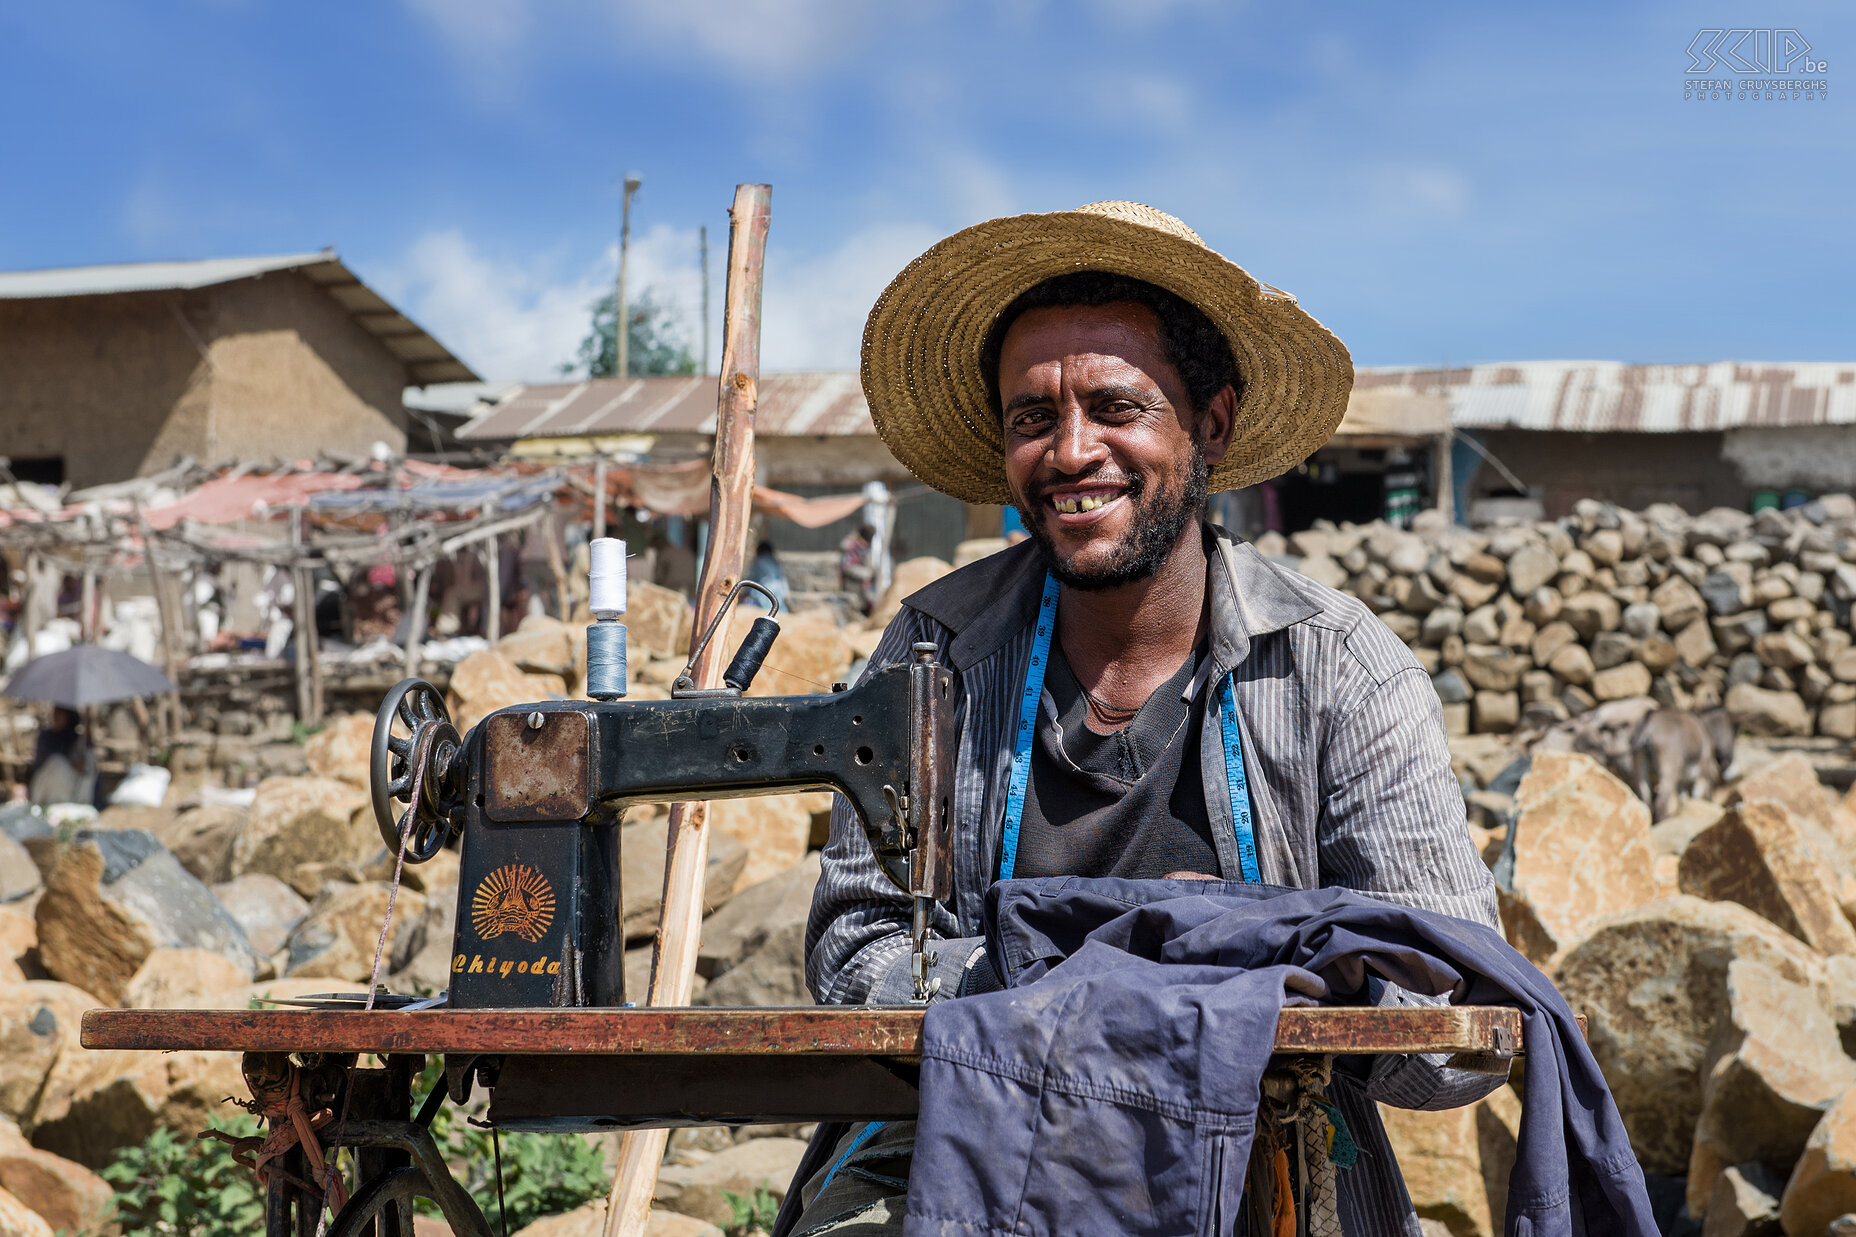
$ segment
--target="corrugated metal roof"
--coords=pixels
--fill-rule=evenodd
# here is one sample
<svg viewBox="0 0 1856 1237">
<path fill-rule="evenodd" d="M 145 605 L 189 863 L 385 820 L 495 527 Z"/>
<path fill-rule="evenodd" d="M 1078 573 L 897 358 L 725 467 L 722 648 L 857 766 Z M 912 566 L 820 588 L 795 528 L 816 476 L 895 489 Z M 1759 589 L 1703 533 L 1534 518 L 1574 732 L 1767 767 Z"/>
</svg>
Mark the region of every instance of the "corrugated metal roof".
<svg viewBox="0 0 1856 1237">
<path fill-rule="evenodd" d="M 1342 434 L 1423 434 L 1441 429 L 1440 401 L 1448 407 L 1449 423 L 1461 428 L 1508 428 L 1576 432 L 1675 432 L 1856 423 L 1856 363 L 1718 363 L 1702 365 L 1633 365 L 1595 360 L 1500 363 L 1453 369 L 1375 368 L 1359 370 Z M 714 432 L 716 378 L 645 377 L 626 380 L 606 379 L 519 387 L 459 432 L 460 439 L 487 440 L 642 433 Z M 766 375 L 762 380 L 756 432 L 782 436 L 875 434 L 855 371 Z"/>
<path fill-rule="evenodd" d="M 412 385 L 479 381 L 478 375 L 435 339 L 363 283 L 340 260 L 332 248 L 313 253 L 259 257 L 123 264 L 0 273 L 0 299 L 48 298 L 197 289 L 283 271 L 296 271 L 325 289 L 350 316 L 406 365 Z"/>
<path fill-rule="evenodd" d="M 1856 424 L 1856 363 L 1772 363 L 1726 362 L 1686 365 L 1635 365 L 1598 361 L 1543 361 L 1489 364 L 1455 369 L 1377 368 L 1358 371 L 1355 389 L 1397 402 L 1399 395 L 1433 399 L 1441 395 L 1449 404 L 1452 424 L 1459 428 L 1514 429 L 1572 432 L 1701 432 L 1751 428 Z"/>
<path fill-rule="evenodd" d="M 539 437 L 569 437 L 634 433 L 714 433 L 718 379 L 711 377 L 641 377 L 530 385 L 518 388 L 458 432 L 464 440 L 509 440 Z M 874 436 L 875 432 L 856 372 L 769 373 L 761 378 L 755 422 L 756 434 L 787 437 L 814 436 Z"/>
</svg>

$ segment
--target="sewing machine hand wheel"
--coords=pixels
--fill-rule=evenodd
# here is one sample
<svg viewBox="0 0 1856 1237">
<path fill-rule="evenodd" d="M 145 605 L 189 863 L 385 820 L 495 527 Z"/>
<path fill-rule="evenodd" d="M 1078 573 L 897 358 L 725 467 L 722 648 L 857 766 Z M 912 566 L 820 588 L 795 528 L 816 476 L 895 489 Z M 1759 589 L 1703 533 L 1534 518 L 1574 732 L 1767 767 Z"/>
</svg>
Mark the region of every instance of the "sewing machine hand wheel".
<svg viewBox="0 0 1856 1237">
<path fill-rule="evenodd" d="M 378 828 L 390 854 L 397 855 L 406 832 L 405 858 L 418 864 L 432 858 L 442 847 L 450 831 L 449 811 L 445 803 L 448 775 L 462 740 L 448 716 L 442 696 L 430 682 L 408 677 L 389 690 L 377 714 L 370 753 L 370 785 L 372 804 Z M 392 733 L 396 720 L 410 732 L 405 737 Z"/>
</svg>

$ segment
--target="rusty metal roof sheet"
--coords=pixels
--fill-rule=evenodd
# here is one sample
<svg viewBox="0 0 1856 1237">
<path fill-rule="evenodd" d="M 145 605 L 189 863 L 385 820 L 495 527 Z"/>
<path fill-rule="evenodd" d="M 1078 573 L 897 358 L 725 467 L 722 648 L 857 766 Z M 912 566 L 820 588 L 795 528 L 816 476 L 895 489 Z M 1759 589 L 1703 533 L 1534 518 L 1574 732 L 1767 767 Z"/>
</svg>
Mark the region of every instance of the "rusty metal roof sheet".
<svg viewBox="0 0 1856 1237">
<path fill-rule="evenodd" d="M 1372 432 L 1435 433 L 1440 427 L 1438 400 L 1448 405 L 1449 423 L 1460 428 L 1505 428 L 1573 432 L 1678 432 L 1856 423 L 1856 363 L 1721 363 L 1686 365 L 1636 365 L 1597 361 L 1542 361 L 1489 364 L 1462 368 L 1371 368 L 1359 370 L 1343 434 Z M 713 433 L 717 380 L 713 377 L 641 377 L 627 380 L 599 379 L 518 387 L 460 431 L 459 437 L 479 441 L 637 433 Z M 855 436 L 875 433 L 856 372 L 775 373 L 762 377 L 756 432 L 780 436 Z"/>
<path fill-rule="evenodd" d="M 32 299 L 194 289 L 293 270 L 325 289 L 348 314 L 406 366 L 411 385 L 479 381 L 478 376 L 442 344 L 395 309 L 345 266 L 332 248 L 312 253 L 258 257 L 136 263 L 0 273 L 0 299 Z"/>
<path fill-rule="evenodd" d="M 1597 361 L 1540 361 L 1491 364 L 1451 369 L 1387 368 L 1361 369 L 1356 376 L 1356 393 L 1375 392 L 1383 399 L 1443 397 L 1449 404 L 1452 424 L 1459 428 L 1514 429 L 1572 432 L 1700 432 L 1752 428 L 1856 424 L 1856 363 L 1762 363 L 1728 362 L 1686 365 L 1636 365 Z"/>
<path fill-rule="evenodd" d="M 458 432 L 466 440 L 510 440 L 540 437 L 571 437 L 634 433 L 714 433 L 718 379 L 712 376 L 607 378 L 519 387 Z M 755 423 L 756 434 L 787 437 L 816 436 L 874 436 L 875 432 L 856 372 L 773 373 L 761 377 Z"/>
</svg>

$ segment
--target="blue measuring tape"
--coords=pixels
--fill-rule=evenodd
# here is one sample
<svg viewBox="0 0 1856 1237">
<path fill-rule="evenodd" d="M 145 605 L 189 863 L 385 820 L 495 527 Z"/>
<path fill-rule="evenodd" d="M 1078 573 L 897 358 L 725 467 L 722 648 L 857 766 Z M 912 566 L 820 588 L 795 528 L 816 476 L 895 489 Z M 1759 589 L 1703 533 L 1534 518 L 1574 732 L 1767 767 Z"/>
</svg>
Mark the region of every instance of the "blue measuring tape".
<svg viewBox="0 0 1856 1237">
<path fill-rule="evenodd" d="M 1031 762 L 1031 754 L 1055 622 L 1060 587 L 1055 577 L 1047 575 L 1041 599 L 1031 657 L 1022 691 L 1001 844 L 1000 880 L 1013 878 Z M 1231 675 L 1219 682 L 1220 723 L 1227 781 L 1242 876 L 1247 882 L 1261 881 L 1254 836 L 1254 826 L 1241 741 L 1237 724 Z"/>
</svg>

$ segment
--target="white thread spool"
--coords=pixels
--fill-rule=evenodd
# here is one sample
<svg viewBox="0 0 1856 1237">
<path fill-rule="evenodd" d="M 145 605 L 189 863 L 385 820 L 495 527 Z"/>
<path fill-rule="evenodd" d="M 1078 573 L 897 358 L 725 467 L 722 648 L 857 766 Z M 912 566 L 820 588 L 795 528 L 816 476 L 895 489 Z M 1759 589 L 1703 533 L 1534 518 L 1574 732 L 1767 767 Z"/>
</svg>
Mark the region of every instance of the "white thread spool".
<svg viewBox="0 0 1856 1237">
<path fill-rule="evenodd" d="M 590 542 L 590 566 L 589 577 L 590 609 L 597 620 L 614 620 L 625 612 L 627 593 L 626 566 L 626 546 L 623 540 L 612 538 L 596 538 Z"/>
</svg>

